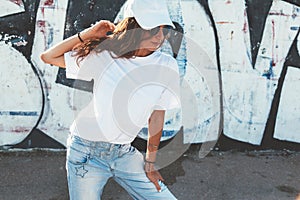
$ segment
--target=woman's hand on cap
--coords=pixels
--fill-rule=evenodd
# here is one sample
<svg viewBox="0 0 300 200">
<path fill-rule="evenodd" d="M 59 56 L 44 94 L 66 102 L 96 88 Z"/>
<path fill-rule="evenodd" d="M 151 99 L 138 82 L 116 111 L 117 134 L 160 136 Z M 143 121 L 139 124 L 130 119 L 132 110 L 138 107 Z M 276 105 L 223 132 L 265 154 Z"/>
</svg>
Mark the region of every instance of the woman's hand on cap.
<svg viewBox="0 0 300 200">
<path fill-rule="evenodd" d="M 115 27 L 115 25 L 111 22 L 107 20 L 102 20 L 97 22 L 89 28 L 84 30 L 81 34 L 81 37 L 84 37 L 84 39 L 97 39 L 108 36 L 107 35 L 107 32 L 111 32 L 114 31 Z"/>
</svg>

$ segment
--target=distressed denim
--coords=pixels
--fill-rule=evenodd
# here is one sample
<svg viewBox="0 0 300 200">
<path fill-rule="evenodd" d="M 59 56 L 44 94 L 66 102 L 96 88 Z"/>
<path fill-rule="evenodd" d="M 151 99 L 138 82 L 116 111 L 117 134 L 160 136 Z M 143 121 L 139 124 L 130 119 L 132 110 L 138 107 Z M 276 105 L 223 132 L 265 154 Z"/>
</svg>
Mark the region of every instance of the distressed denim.
<svg viewBox="0 0 300 200">
<path fill-rule="evenodd" d="M 161 188 L 161 192 L 157 191 L 154 185 L 147 177 L 144 171 L 144 163 L 143 155 L 135 148 L 129 144 L 115 144 L 104 142 L 99 142 L 89 141 L 76 136 L 71 136 L 68 138 L 67 149 L 67 158 L 66 165 L 70 199 L 73 200 L 100 200 L 103 189 L 109 178 L 113 178 L 118 183 L 128 192 L 133 199 L 142 200 L 158 199 L 163 200 L 170 200 L 176 199 L 164 184 L 160 181 Z"/>
</svg>

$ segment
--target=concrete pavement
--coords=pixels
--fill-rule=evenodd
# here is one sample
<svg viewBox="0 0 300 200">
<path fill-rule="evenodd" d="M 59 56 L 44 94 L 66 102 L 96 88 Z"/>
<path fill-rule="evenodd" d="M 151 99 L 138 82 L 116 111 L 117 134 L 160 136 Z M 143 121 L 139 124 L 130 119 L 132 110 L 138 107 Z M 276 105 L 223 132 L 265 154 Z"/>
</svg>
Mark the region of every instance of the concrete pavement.
<svg viewBox="0 0 300 200">
<path fill-rule="evenodd" d="M 218 151 L 212 151 L 209 155 L 204 158 L 199 159 L 197 147 L 193 146 L 178 159 L 168 166 L 160 170 L 169 188 L 179 199 L 186 200 L 251 200 L 295 200 L 300 191 L 300 152 L 282 151 L 252 151 L 246 152 L 228 151 L 224 152 Z M 0 152 L 0 178 L 1 182 L 0 189 L 0 200 L 64 200 L 68 199 L 65 165 L 65 150 L 28 150 L 24 151 L 12 150 Z M 104 200 L 122 200 L 131 199 L 127 193 L 113 181 L 109 181 L 104 190 L 103 197 Z"/>
</svg>

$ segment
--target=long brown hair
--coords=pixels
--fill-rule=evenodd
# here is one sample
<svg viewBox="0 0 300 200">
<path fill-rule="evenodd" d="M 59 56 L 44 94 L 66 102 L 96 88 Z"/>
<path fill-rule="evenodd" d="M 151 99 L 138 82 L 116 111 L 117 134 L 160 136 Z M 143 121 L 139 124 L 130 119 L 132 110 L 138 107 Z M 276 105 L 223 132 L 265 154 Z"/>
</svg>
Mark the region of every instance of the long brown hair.
<svg viewBox="0 0 300 200">
<path fill-rule="evenodd" d="M 117 24 L 115 29 L 110 37 L 104 37 L 97 40 L 89 40 L 77 46 L 73 50 L 75 51 L 74 56 L 77 56 L 77 62 L 82 60 L 85 57 L 92 51 L 94 50 L 99 53 L 105 50 L 111 51 L 115 54 L 117 58 L 131 58 L 135 56 L 140 44 L 142 40 L 143 30 L 132 16 L 128 18 L 126 18 Z"/>
</svg>

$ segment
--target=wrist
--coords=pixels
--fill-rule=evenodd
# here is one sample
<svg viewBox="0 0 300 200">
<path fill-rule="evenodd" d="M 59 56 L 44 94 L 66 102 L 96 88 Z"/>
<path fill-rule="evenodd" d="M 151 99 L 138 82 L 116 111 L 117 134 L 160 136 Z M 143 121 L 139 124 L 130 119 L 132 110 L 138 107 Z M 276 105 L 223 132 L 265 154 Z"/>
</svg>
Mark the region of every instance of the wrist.
<svg viewBox="0 0 300 200">
<path fill-rule="evenodd" d="M 81 43 L 84 43 L 84 41 L 81 36 L 81 33 L 79 32 L 78 31 L 77 36 L 78 38 Z"/>
<path fill-rule="evenodd" d="M 144 168 L 146 172 L 150 172 L 155 171 L 155 162 L 150 162 L 146 160 L 145 160 L 144 164 Z"/>
<path fill-rule="evenodd" d="M 144 162 L 148 164 L 155 164 L 156 161 L 155 160 L 151 160 L 145 159 Z"/>
<path fill-rule="evenodd" d="M 156 152 L 157 152 L 159 148 L 159 144 L 155 144 L 148 142 L 147 145 L 147 152 L 151 154 L 156 154 Z"/>
<path fill-rule="evenodd" d="M 156 151 L 154 152 L 147 151 L 145 155 L 145 159 L 143 160 L 147 161 L 152 162 L 154 163 L 156 160 Z"/>
<path fill-rule="evenodd" d="M 79 41 L 83 43 L 85 41 L 90 39 L 91 37 L 89 31 L 90 33 L 91 28 L 86 28 L 88 29 L 85 29 L 77 33 L 78 39 L 81 40 Z"/>
</svg>

